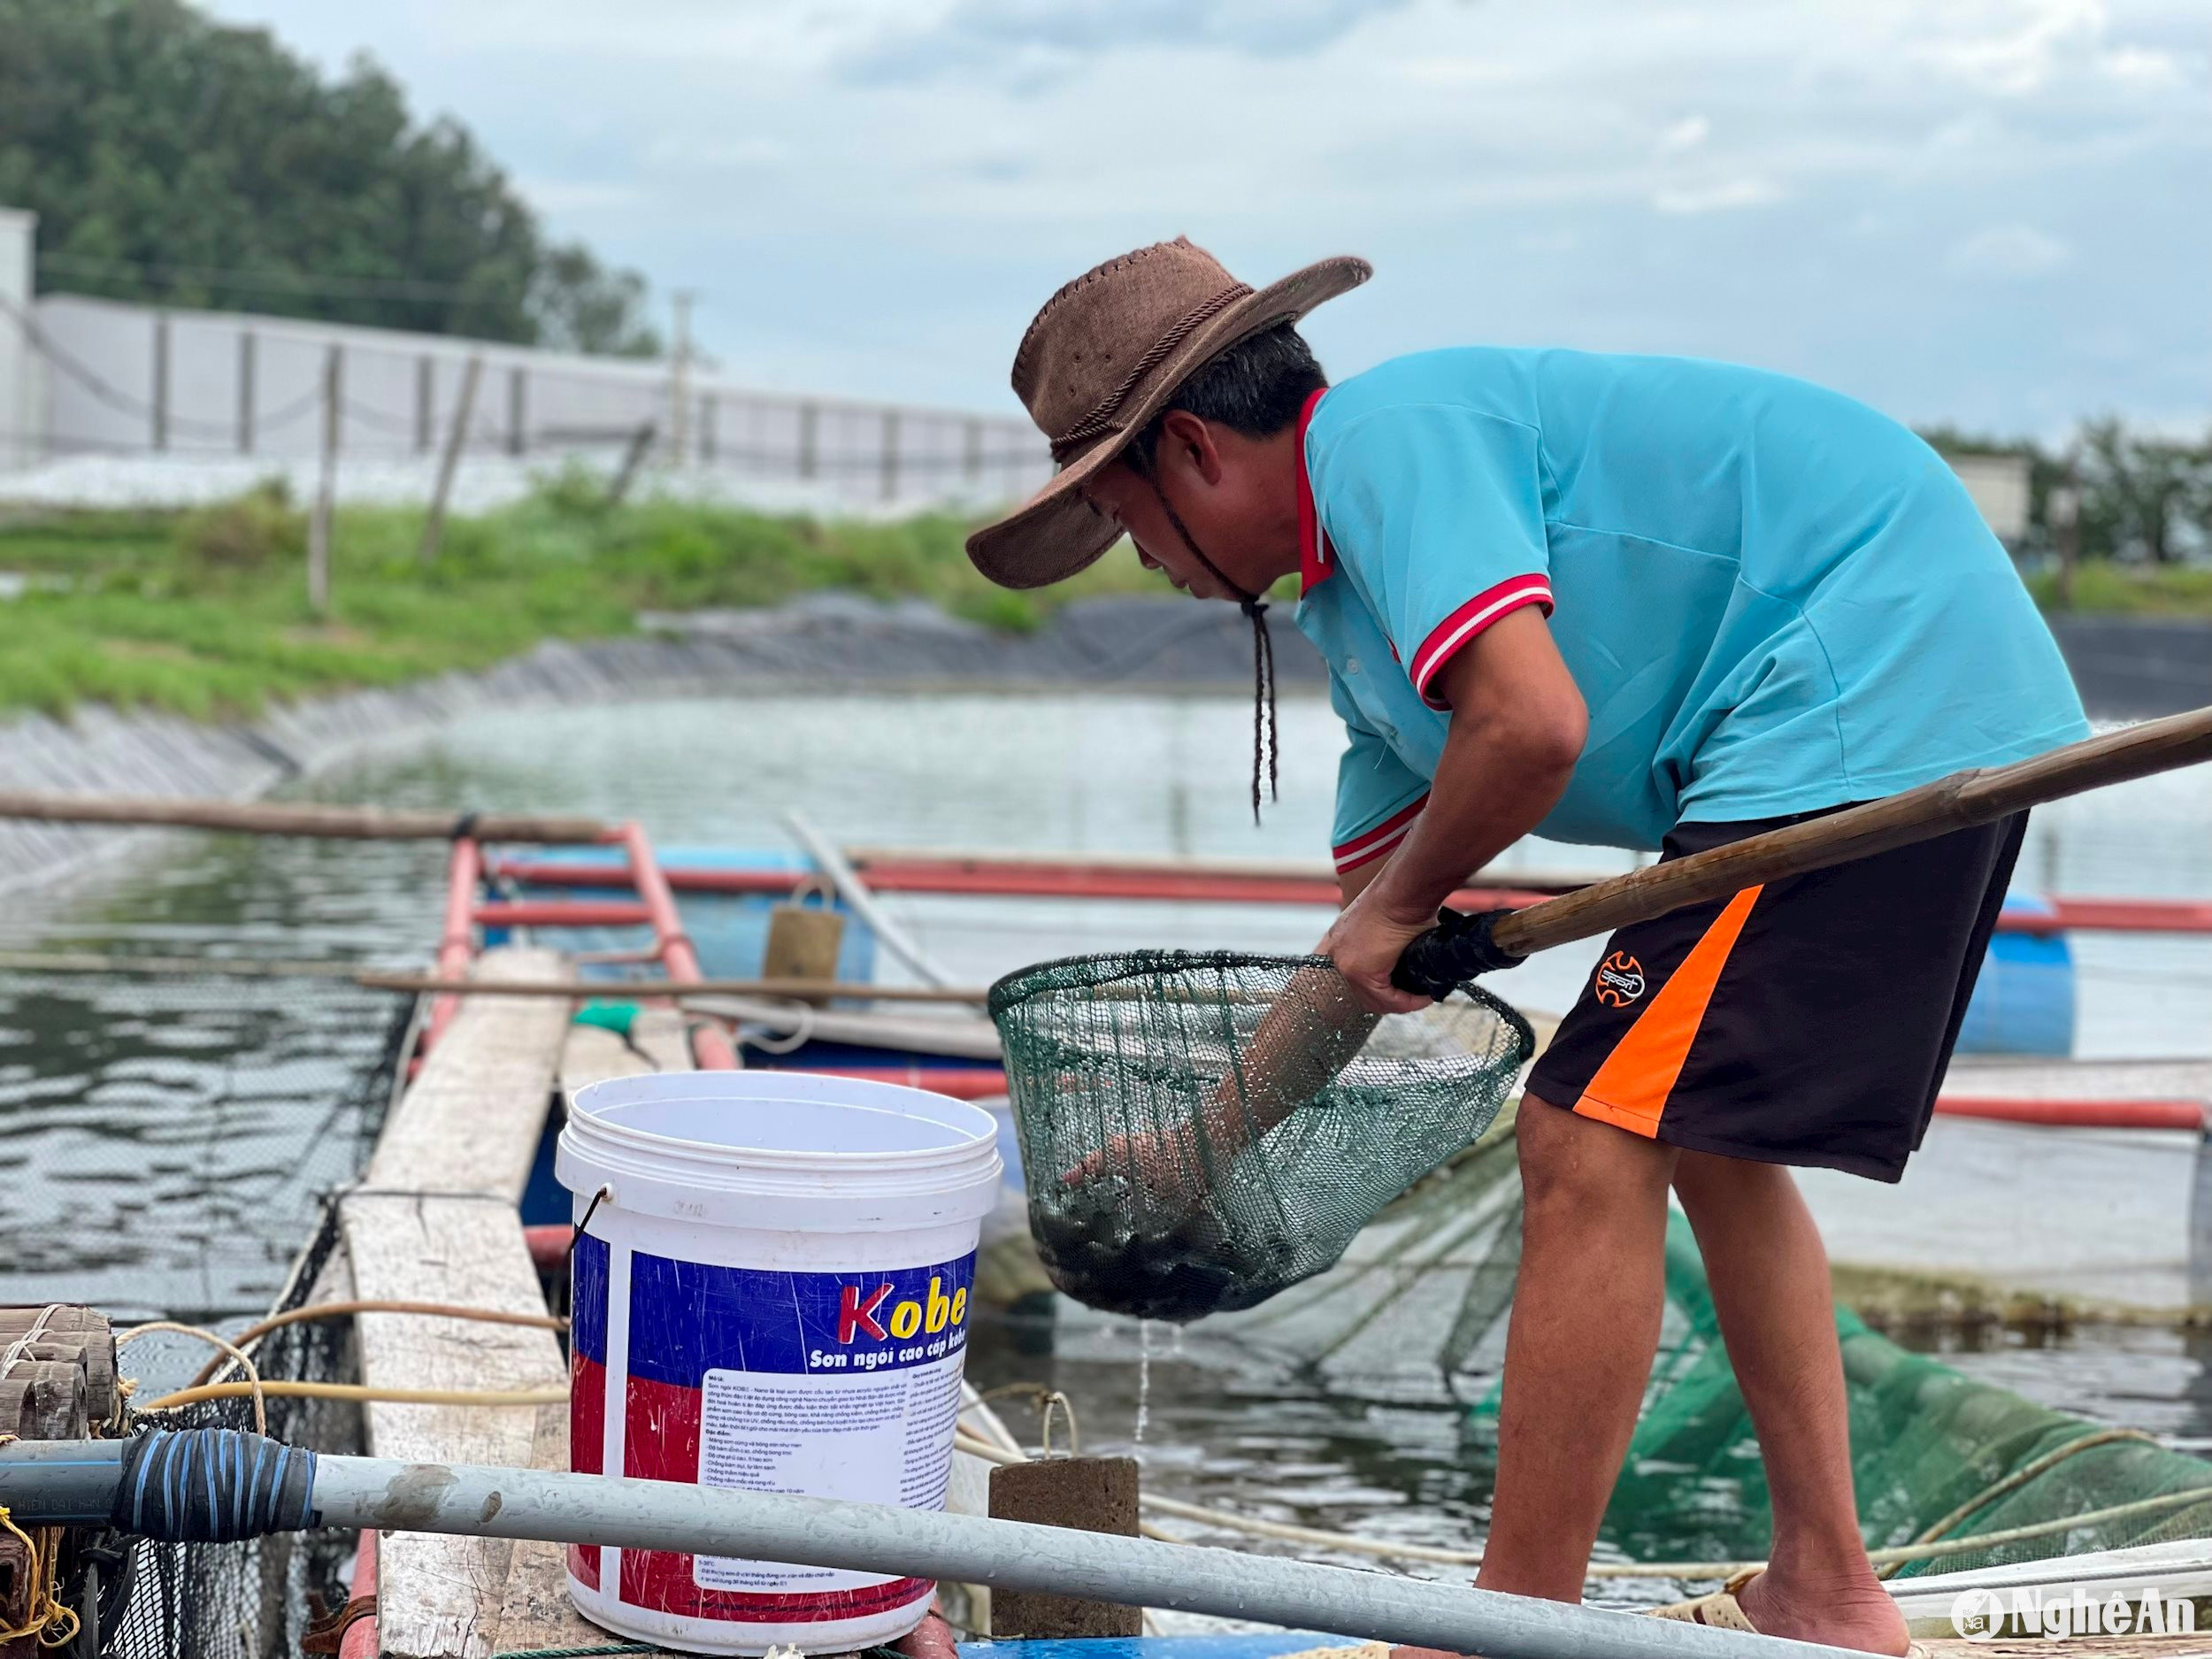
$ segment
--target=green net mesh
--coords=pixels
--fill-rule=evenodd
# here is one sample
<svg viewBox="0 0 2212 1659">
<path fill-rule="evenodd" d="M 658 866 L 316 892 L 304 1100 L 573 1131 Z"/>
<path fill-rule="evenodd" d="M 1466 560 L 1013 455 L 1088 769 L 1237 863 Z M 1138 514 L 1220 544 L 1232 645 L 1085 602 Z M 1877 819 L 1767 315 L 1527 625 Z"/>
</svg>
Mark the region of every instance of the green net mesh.
<svg viewBox="0 0 2212 1659">
<path fill-rule="evenodd" d="M 1253 1306 L 1330 1267 L 1366 1225 L 1410 1186 L 1475 1141 L 1498 1116 L 1533 1047 L 1529 1025 L 1513 1010 L 1478 991 L 1444 1018 L 1368 1014 L 1325 959 L 1150 951 L 1071 957 L 1025 970 L 995 985 L 990 996 L 1022 1145 L 1033 1233 L 1047 1271 L 1063 1293 L 1104 1310 L 1179 1322 Z"/>
<path fill-rule="evenodd" d="M 2212 1462 L 2036 1402 L 1886 1339 L 1839 1305 L 1835 1315 L 1846 1370 L 1856 1494 L 1869 1547 L 1897 1549 L 1934 1538 L 1946 1548 L 1888 1567 L 1904 1579 L 2212 1535 Z M 1469 1406 L 1463 1457 L 1479 1479 L 1493 1455 L 1503 1346 L 1517 1268 L 1522 1200 L 1510 1107 L 1486 1135 L 1383 1209 L 1333 1268 L 1256 1309 L 1226 1315 L 1208 1330 L 1280 1355 L 1340 1400 L 1425 1405 L 1433 1401 L 1440 1373 Z M 1630 1450 L 1605 1519 L 1601 1557 L 1618 1563 L 1725 1564 L 1763 1559 L 1770 1546 L 1772 1517 L 1758 1441 L 1722 1342 L 1703 1265 L 1686 1221 L 1678 1213 L 1669 1222 L 1663 1334 Z M 1683 1576 L 1661 1567 L 1654 1581 Z"/>
</svg>

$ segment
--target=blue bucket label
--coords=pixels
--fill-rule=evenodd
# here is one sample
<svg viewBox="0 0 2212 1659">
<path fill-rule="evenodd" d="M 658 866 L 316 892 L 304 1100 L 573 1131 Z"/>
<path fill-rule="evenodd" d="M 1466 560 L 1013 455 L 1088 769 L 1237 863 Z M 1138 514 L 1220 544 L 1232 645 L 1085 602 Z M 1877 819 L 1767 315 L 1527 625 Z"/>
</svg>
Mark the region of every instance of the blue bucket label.
<svg viewBox="0 0 2212 1659">
<path fill-rule="evenodd" d="M 625 1472 L 634 1477 L 923 1508 L 941 1509 L 949 1471 L 974 1271 L 973 1253 L 947 1263 L 875 1272 L 790 1272 L 718 1266 L 638 1253 L 630 1257 Z M 793 1597 L 827 1593 L 849 1617 L 855 1593 L 915 1594 L 906 1583 L 864 1573 L 701 1556 L 692 1561 L 688 1584 L 640 1584 L 638 1601 L 682 1610 L 763 1617 L 768 1600 L 789 1613 Z"/>
</svg>

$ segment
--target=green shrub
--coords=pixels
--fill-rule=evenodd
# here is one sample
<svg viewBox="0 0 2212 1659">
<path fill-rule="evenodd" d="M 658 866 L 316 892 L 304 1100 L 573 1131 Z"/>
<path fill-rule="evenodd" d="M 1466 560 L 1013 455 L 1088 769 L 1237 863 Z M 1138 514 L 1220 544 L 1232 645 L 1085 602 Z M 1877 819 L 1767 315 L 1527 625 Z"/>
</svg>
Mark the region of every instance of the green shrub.
<svg viewBox="0 0 2212 1659">
<path fill-rule="evenodd" d="M 303 557 L 307 529 L 305 517 L 294 507 L 283 481 L 273 479 L 235 498 L 184 514 L 177 526 L 179 549 L 189 562 L 209 572 L 259 572 L 283 560 Z"/>
</svg>

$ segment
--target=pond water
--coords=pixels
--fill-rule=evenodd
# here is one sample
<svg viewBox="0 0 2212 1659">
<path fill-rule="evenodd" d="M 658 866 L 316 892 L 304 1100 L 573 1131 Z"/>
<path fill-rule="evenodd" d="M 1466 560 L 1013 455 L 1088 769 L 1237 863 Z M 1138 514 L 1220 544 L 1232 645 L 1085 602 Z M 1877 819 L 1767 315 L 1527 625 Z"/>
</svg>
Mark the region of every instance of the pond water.
<svg viewBox="0 0 2212 1659">
<path fill-rule="evenodd" d="M 1280 800 L 1255 828 L 1248 806 L 1249 706 L 1235 698 L 1036 695 L 916 696 L 867 694 L 690 701 L 483 716 L 356 758 L 293 791 L 311 798 L 445 809 L 553 809 L 641 818 L 661 846 L 782 847 L 792 807 L 847 844 L 1323 859 L 1338 738 L 1326 706 L 1306 697 L 1285 701 Z M 389 1037 L 390 1001 L 336 987 L 214 982 L 128 986 L 52 979 L 0 982 L 0 1301 L 77 1299 L 219 1319 L 264 1304 L 283 1257 L 241 1240 L 240 1215 L 312 1208 L 313 1193 L 348 1164 L 364 1107 L 346 1094 Z M 1460 1412 L 1447 1397 L 1370 1396 L 1210 1336 L 1067 1311 L 1048 1347 L 1035 1326 L 1007 1323 L 979 1332 L 971 1364 L 979 1385 L 1045 1382 L 1075 1400 L 1087 1448 L 1137 1449 L 1159 1490 L 1311 1524 L 1458 1546 L 1479 1532 L 1486 1482 L 1463 1453 Z M 128 864 L 18 906 L 0 943 L 24 948 L 423 964 L 437 935 L 444 849 L 435 844 L 303 842 L 164 833 Z M 954 975 L 975 982 L 1054 955 L 1141 945 L 1304 950 L 1328 925 L 1326 910 L 1215 905 L 1062 903 L 897 897 L 888 902 Z M 2212 772 L 2199 770 L 2068 803 L 2038 817 L 2023 869 L 2024 886 L 2069 893 L 2212 897 Z M 1954 1362 L 2049 1404 L 2154 1430 L 2192 1449 L 2212 1445 L 2212 1400 L 2203 1338 L 2177 1332 L 2088 1330 L 2035 1348 L 2005 1334 Z M 2116 1056 L 2212 1055 L 2212 941 L 2135 935 L 2081 940 L 2081 1052 Z M 1594 944 L 1534 960 L 1494 988 L 1534 1010 L 1563 1010 L 1597 954 Z M 1529 844 L 1508 863 L 1590 872 L 1626 868 L 1624 854 Z"/>
</svg>

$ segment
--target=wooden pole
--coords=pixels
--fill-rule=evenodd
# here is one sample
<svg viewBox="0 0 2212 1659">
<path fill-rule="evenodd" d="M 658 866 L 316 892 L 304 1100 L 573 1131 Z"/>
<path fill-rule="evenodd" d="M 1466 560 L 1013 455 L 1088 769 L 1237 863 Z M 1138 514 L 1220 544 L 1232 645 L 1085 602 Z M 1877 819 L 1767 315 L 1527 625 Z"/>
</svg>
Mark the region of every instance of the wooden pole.
<svg viewBox="0 0 2212 1659">
<path fill-rule="evenodd" d="M 617 506 L 625 499 L 655 440 L 657 429 L 657 423 L 649 419 L 641 424 L 632 435 L 616 474 L 610 485 L 605 499 L 606 506 Z"/>
<path fill-rule="evenodd" d="M 816 978 L 704 979 L 680 985 L 663 979 L 636 981 L 468 978 L 394 970 L 367 969 L 342 961 L 0 951 L 0 972 L 139 978 L 303 979 L 351 985 L 365 989 L 436 995 L 582 998 L 634 998 L 656 1002 L 695 998 L 757 998 L 787 1002 L 838 1000 L 981 1005 L 988 1001 L 988 987 L 894 986 Z"/>
<path fill-rule="evenodd" d="M 310 610 L 319 617 L 326 613 L 329 605 L 331 541 L 334 514 L 335 474 L 340 435 L 342 349 L 334 342 L 326 348 L 323 380 L 324 419 L 318 490 L 310 526 L 307 575 L 307 598 Z"/>
<path fill-rule="evenodd" d="M 2212 707 L 2145 723 L 2089 739 L 2007 766 L 1964 771 L 1909 791 L 1630 873 L 1520 910 L 1496 922 L 1492 936 L 1501 949 L 1519 956 L 1599 934 L 1693 904 L 1724 899 L 1750 887 L 1877 854 L 1956 830 L 1984 825 L 2059 798 L 2212 759 Z"/>
<path fill-rule="evenodd" d="M 165 827 L 357 840 L 449 839 L 459 830 L 481 841 L 573 845 L 600 842 L 615 833 L 614 826 L 592 818 L 484 812 L 465 819 L 449 812 L 406 811 L 302 803 L 239 803 L 185 797 L 150 797 L 0 792 L 0 818 L 54 822 Z"/>
<path fill-rule="evenodd" d="M 419 561 L 426 565 L 434 562 L 442 539 L 449 497 L 469 429 L 483 365 L 480 355 L 472 355 L 465 363 L 453 421 L 442 457 L 419 553 Z"/>
</svg>

